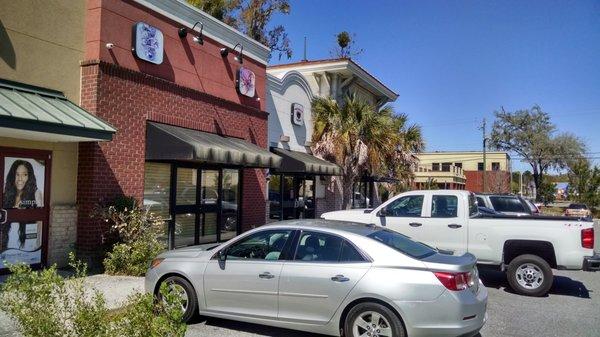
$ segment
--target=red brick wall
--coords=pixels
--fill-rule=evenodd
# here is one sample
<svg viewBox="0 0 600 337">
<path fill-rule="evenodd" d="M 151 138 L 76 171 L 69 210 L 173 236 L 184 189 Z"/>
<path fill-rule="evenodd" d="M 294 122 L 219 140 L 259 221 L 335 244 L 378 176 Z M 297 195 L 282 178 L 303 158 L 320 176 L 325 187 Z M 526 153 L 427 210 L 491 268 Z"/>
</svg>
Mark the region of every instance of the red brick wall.
<svg viewBox="0 0 600 337">
<path fill-rule="evenodd" d="M 180 85 L 213 95 L 233 102 L 265 110 L 266 66 L 244 54 L 243 66 L 253 71 L 256 76 L 256 87 L 258 100 L 240 95 L 235 90 L 236 71 L 241 66 L 234 58 L 236 53 L 231 52 L 224 59 L 220 54 L 221 44 L 205 36 L 203 46 L 192 41 L 193 35 L 188 29 L 188 36 L 183 39 L 178 36 L 178 29 L 183 26 L 130 0 L 87 0 L 86 30 L 85 39 L 85 60 L 99 60 L 120 65 L 125 68 L 152 75 Z M 132 26 L 139 21 L 147 23 L 160 29 L 164 37 L 164 56 L 162 65 L 157 65 L 136 59 L 131 50 Z M 105 47 L 106 43 L 113 43 L 114 47 L 110 50 Z"/>
<path fill-rule="evenodd" d="M 466 190 L 478 193 L 510 193 L 510 172 L 504 171 L 486 171 L 486 184 L 487 186 L 486 191 L 483 191 L 483 171 L 464 171 L 466 178 Z"/>
<path fill-rule="evenodd" d="M 101 235 L 106 229 L 104 224 L 88 217 L 94 205 L 103 200 L 110 200 L 119 194 L 132 195 L 142 200 L 143 196 L 144 182 L 145 142 L 146 121 L 154 121 L 213 133 L 242 138 L 263 148 L 267 147 L 267 113 L 254 108 L 241 105 L 152 76 L 133 71 L 110 63 L 91 61 L 82 64 L 82 107 L 104 119 L 118 130 L 111 142 L 91 143 L 80 143 L 79 150 L 78 192 L 79 216 L 77 243 L 79 251 L 94 251 L 101 242 Z M 264 224 L 266 185 L 263 169 L 245 169 L 243 173 L 242 228 L 246 230 L 252 226 Z"/>
</svg>

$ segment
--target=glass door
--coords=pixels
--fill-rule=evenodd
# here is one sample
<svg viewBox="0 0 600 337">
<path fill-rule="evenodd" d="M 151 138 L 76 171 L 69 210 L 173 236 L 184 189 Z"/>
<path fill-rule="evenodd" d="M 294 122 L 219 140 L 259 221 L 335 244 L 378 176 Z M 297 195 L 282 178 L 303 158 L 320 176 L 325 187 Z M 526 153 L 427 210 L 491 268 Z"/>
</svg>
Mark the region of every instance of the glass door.
<svg viewBox="0 0 600 337">
<path fill-rule="evenodd" d="M 5 269 L 5 261 L 9 263 L 23 263 L 35 266 L 45 264 L 46 260 L 47 248 L 51 162 L 51 152 L 47 151 L 9 148 L 0 148 L 0 183 L 2 190 L 0 197 L 0 271 Z"/>
<path fill-rule="evenodd" d="M 239 182 L 239 169 L 207 169 L 177 165 L 173 165 L 172 184 L 177 187 L 172 190 L 172 219 L 170 227 L 171 237 L 171 247 L 178 248 L 191 245 L 224 241 L 232 238 L 239 233 L 239 205 L 240 201 Z"/>
</svg>

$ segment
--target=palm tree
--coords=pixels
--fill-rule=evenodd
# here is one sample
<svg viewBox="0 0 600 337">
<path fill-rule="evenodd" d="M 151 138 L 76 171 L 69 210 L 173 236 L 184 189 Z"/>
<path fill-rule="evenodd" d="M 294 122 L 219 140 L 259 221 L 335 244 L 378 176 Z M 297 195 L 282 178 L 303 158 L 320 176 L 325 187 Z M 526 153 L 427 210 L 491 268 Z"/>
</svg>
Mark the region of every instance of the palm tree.
<svg viewBox="0 0 600 337">
<path fill-rule="evenodd" d="M 424 146 L 419 126 L 406 127 L 408 117 L 404 114 L 396 115 L 390 105 L 378 110 L 363 100 L 358 99 L 356 95 L 346 96 L 341 105 L 329 98 L 318 97 L 313 100 L 312 107 L 314 125 L 313 138 L 313 152 L 318 155 L 339 165 L 342 169 L 342 208 L 349 208 L 351 204 L 352 192 L 352 186 L 362 176 L 366 174 L 400 178 L 405 179 L 412 176 L 412 168 L 415 162 L 413 153 L 422 151 Z"/>
</svg>

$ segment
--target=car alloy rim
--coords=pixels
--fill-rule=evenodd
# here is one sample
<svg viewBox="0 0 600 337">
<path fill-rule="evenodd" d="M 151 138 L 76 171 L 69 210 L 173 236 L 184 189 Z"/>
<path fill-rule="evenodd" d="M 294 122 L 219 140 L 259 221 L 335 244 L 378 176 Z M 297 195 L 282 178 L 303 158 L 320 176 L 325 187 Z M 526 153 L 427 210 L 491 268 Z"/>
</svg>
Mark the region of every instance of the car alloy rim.
<svg viewBox="0 0 600 337">
<path fill-rule="evenodd" d="M 527 289 L 535 289 L 539 288 L 542 284 L 544 280 L 544 275 L 541 269 L 537 265 L 529 263 L 526 263 L 519 266 L 516 271 L 516 277 L 518 284 Z"/>
<path fill-rule="evenodd" d="M 392 337 L 392 331 L 391 326 L 386 318 L 382 315 L 377 312 L 373 311 L 366 311 L 361 314 L 357 317 L 353 323 L 353 337 Z"/>
<path fill-rule="evenodd" d="M 180 299 L 182 313 L 186 311 L 188 306 L 188 295 L 184 287 L 174 282 L 169 282 L 168 285 L 168 289 L 169 293 L 177 295 Z M 164 298 L 163 297 L 163 302 L 166 302 Z"/>
</svg>

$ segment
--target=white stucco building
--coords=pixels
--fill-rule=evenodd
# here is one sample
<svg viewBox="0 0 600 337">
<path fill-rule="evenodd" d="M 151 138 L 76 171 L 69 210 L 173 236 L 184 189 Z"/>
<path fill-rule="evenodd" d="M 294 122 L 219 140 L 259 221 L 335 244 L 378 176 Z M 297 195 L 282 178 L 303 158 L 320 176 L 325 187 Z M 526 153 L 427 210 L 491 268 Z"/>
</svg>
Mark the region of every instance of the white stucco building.
<svg viewBox="0 0 600 337">
<path fill-rule="evenodd" d="M 352 60 L 348 59 L 331 59 L 329 60 L 305 61 L 274 66 L 267 68 L 267 110 L 269 114 L 269 143 L 271 150 L 284 158 L 282 168 L 271 172 L 269 184 L 269 220 L 318 217 L 321 213 L 341 208 L 341 189 L 335 177 L 341 173 L 340 167 L 313 156 L 311 152 L 313 126 L 311 102 L 314 97 L 331 97 L 341 102 L 346 95 L 354 94 L 379 108 L 387 103 L 395 101 L 398 95 Z M 368 207 L 368 200 L 372 201 L 372 182 L 367 179 L 355 187 L 355 206 Z"/>
</svg>

